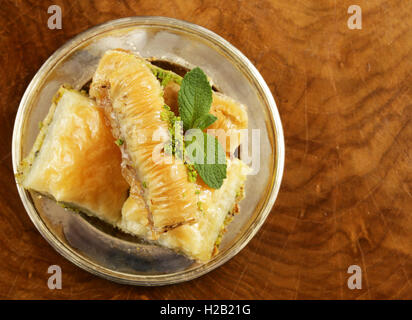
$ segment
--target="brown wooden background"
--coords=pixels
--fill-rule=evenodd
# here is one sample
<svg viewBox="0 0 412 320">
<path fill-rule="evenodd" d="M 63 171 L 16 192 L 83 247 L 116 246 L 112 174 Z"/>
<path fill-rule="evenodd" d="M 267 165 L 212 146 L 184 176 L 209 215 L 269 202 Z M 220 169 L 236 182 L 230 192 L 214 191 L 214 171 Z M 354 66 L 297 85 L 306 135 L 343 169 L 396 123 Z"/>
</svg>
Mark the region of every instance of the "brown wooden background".
<svg viewBox="0 0 412 320">
<path fill-rule="evenodd" d="M 401 0 L 355 1 L 363 9 L 363 30 L 349 30 L 347 26 L 348 8 L 354 1 L 299 0 L 295 1 L 146 1 L 72 0 L 68 1 L 2 0 L 0 8 L 0 135 L 0 298 L 108 298 L 112 299 L 256 298 L 260 299 L 345 298 L 412 298 L 412 75 L 412 2 Z M 40 66 L 56 49 L 78 33 L 104 21 L 134 15 L 162 15 L 186 20 L 204 26 L 224 37 L 243 52 L 258 68 L 269 85 L 277 102 L 284 127 L 286 143 L 286 162 L 284 179 L 277 202 L 270 216 L 258 234 L 240 254 L 220 268 L 194 281 L 166 287 L 149 288 L 118 285 L 96 277 L 76 267 L 55 252 L 38 233 L 28 217 L 17 194 L 11 166 L 11 142 L 14 120 L 18 105 L 26 87 Z M 63 290 L 50 291 L 47 286 L 47 267 L 52 264 L 61 265 L 63 272 Z M 61 5 L 63 12 L 63 30 L 47 29 L 47 7 L 52 4 Z M 361 266 L 363 273 L 363 289 L 350 291 L 347 286 L 347 267 L 354 264 Z"/>
</svg>

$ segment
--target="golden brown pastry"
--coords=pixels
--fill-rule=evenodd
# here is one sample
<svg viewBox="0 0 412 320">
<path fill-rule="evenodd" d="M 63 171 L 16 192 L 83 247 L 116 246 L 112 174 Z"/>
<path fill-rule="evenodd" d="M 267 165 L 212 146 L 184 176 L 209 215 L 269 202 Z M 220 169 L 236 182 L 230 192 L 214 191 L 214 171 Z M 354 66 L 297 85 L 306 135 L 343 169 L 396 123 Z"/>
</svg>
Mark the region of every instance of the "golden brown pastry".
<svg viewBox="0 0 412 320">
<path fill-rule="evenodd" d="M 20 178 L 24 187 L 45 194 L 68 206 L 98 217 L 128 233 L 147 239 L 182 253 L 197 261 L 207 261 L 216 253 L 224 230 L 238 209 L 238 202 L 242 199 L 244 185 L 249 168 L 241 160 L 227 158 L 227 176 L 219 190 L 210 188 L 199 178 L 194 182 L 189 182 L 187 169 L 183 162 L 173 157 L 162 154 L 162 146 L 170 140 L 169 125 L 161 116 L 165 102 L 177 111 L 177 93 L 181 86 L 172 80 L 163 88 L 154 75 L 147 61 L 130 53 L 118 50 L 111 50 L 104 55 L 94 76 L 89 95 L 96 98 L 99 108 L 94 101 L 72 89 L 61 88 L 58 92 L 33 148 L 27 158 L 22 162 Z M 244 106 L 219 93 L 214 93 L 211 111 L 219 119 L 209 128 L 220 130 L 232 137 L 241 129 L 247 128 L 247 114 Z M 157 149 L 164 157 L 160 164 L 153 159 L 153 154 Z M 127 199 L 129 184 L 131 188 L 130 195 Z M 229 151 L 238 146 L 239 140 Z M 158 140 L 151 139 L 157 135 Z"/>
<path fill-rule="evenodd" d="M 160 84 L 147 65 L 146 61 L 130 53 L 118 50 L 108 50 L 102 58 L 94 75 L 90 93 L 105 110 L 106 116 L 110 121 L 114 137 L 122 142 L 122 146 L 124 175 L 131 186 L 131 196 L 137 198 L 142 197 L 147 211 L 148 220 L 155 238 L 159 233 L 175 228 L 183 224 L 194 222 L 197 216 L 197 204 L 195 192 L 195 184 L 188 181 L 187 169 L 183 162 L 175 158 L 171 159 L 162 153 L 163 145 L 171 139 L 168 129 L 169 123 L 161 117 L 164 105 L 163 90 Z M 154 159 L 156 152 L 164 157 Z M 154 136 L 158 138 L 155 142 Z"/>
<path fill-rule="evenodd" d="M 205 262 L 209 260 L 216 252 L 222 235 L 226 226 L 230 221 L 234 214 L 238 212 L 237 204 L 243 197 L 243 188 L 249 168 L 243 162 L 238 159 L 228 160 L 227 177 L 219 189 L 212 189 L 208 187 L 200 181 L 197 182 L 198 204 L 201 213 L 196 223 L 184 225 L 169 231 L 161 234 L 157 240 L 157 243 L 185 254 L 193 259 Z M 122 209 L 122 219 L 119 223 L 119 228 L 128 233 L 146 238 L 150 235 L 150 230 L 144 205 L 140 202 L 129 196 Z"/>
<path fill-rule="evenodd" d="M 212 125 L 207 128 L 208 132 L 218 138 L 224 146 L 226 141 L 226 152 L 231 155 L 235 150 L 243 141 L 243 136 L 240 131 L 248 128 L 248 118 L 245 106 L 237 102 L 233 99 L 220 93 L 213 93 L 213 99 L 210 113 L 218 118 Z M 215 134 L 214 132 L 209 130 L 215 130 Z"/>
<path fill-rule="evenodd" d="M 216 190 L 208 187 L 199 177 L 196 182 L 196 188 L 198 212 L 196 222 L 191 224 L 185 224 L 160 234 L 156 240 L 157 243 L 183 253 L 193 259 L 204 262 L 209 260 L 216 253 L 221 238 L 226 226 L 238 210 L 238 202 L 242 199 L 244 185 L 249 168 L 241 161 L 237 159 L 231 160 L 227 158 L 227 177 L 220 188 Z M 226 142 L 228 154 L 233 151 L 240 144 L 239 129 L 246 129 L 248 125 L 246 108 L 232 99 L 219 93 L 214 93 L 212 105 L 210 112 L 219 118 L 209 129 L 217 129 L 215 136 L 219 136 L 220 132 L 227 135 Z M 147 210 L 144 201 L 138 197 L 129 197 L 122 208 L 122 219 L 119 224 L 119 228 L 126 232 L 146 239 L 151 237 L 150 222 L 147 217 Z M 148 66 L 164 85 L 164 102 L 178 115 L 178 93 L 181 79 L 177 74 L 168 75 L 169 71 L 148 65 Z M 230 139 L 232 139 L 232 147 L 229 148 Z"/>
<path fill-rule="evenodd" d="M 36 191 L 53 198 L 63 204 L 99 218 L 113 224 L 117 223 L 121 216 L 121 208 L 128 194 L 128 185 L 120 173 L 121 154 L 105 121 L 103 110 L 96 106 L 95 102 L 84 95 L 74 90 L 61 87 L 56 94 L 48 114 L 42 123 L 42 128 L 30 153 L 21 163 L 18 177 L 24 188 Z"/>
<path fill-rule="evenodd" d="M 244 137 L 241 133 L 242 130 L 248 128 L 248 119 L 246 107 L 233 99 L 219 92 L 213 92 L 213 99 L 210 113 L 218 118 L 216 122 L 204 130 L 218 138 L 228 155 L 232 154 L 235 150 L 243 141 Z M 165 102 L 175 114 L 178 114 L 178 93 L 181 86 L 171 79 L 164 88 L 164 96 Z M 178 75 L 174 75 L 174 77 L 179 77 Z"/>
</svg>

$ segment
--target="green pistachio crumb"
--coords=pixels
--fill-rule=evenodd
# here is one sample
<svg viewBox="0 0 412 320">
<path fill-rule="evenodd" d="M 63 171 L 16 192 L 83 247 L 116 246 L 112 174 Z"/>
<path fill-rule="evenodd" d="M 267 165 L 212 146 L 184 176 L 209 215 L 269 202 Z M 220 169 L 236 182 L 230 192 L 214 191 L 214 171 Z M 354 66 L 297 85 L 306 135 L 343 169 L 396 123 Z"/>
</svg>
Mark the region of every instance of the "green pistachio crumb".
<svg viewBox="0 0 412 320">
<path fill-rule="evenodd" d="M 203 205 L 201 201 L 198 201 L 197 204 L 198 210 L 203 211 Z"/>
<path fill-rule="evenodd" d="M 195 182 L 197 179 L 197 172 L 192 164 L 186 163 L 186 166 L 188 170 L 188 178 L 189 182 Z"/>
</svg>

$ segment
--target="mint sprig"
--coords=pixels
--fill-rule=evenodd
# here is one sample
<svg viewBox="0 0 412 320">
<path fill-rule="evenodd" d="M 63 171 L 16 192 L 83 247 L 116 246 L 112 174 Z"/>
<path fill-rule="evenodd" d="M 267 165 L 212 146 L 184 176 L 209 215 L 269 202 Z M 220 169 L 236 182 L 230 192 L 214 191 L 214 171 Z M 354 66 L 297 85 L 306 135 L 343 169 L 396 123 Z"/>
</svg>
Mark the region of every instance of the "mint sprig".
<svg viewBox="0 0 412 320">
<path fill-rule="evenodd" d="M 217 117 L 209 113 L 212 102 L 212 89 L 205 73 L 198 67 L 196 67 L 186 74 L 181 83 L 181 87 L 178 93 L 178 99 L 179 111 L 184 130 L 197 129 L 204 130 L 216 121 Z M 216 138 L 206 133 L 202 133 L 195 138 L 188 142 L 186 138 L 186 148 L 193 150 L 192 154 L 186 153 L 188 160 L 193 166 L 205 183 L 210 187 L 216 189 L 220 188 L 226 176 L 227 167 L 224 149 Z"/>
<path fill-rule="evenodd" d="M 186 143 L 186 156 L 193 165 L 194 168 L 206 184 L 212 188 L 217 189 L 221 187 L 226 176 L 227 167 L 226 160 L 226 156 L 223 148 L 216 137 L 203 132 L 198 129 L 191 129 L 185 137 Z"/>
<path fill-rule="evenodd" d="M 178 97 L 179 113 L 183 122 L 184 130 L 188 130 L 195 127 L 194 125 L 196 120 L 208 114 L 212 103 L 212 89 L 204 72 L 198 67 L 196 67 L 186 74 L 182 80 L 181 87 L 178 93 Z"/>
<path fill-rule="evenodd" d="M 213 115 L 208 113 L 209 114 L 205 114 L 195 120 L 193 124 L 193 128 L 198 128 L 202 130 L 205 129 L 215 122 L 217 119 L 218 118 Z"/>
</svg>

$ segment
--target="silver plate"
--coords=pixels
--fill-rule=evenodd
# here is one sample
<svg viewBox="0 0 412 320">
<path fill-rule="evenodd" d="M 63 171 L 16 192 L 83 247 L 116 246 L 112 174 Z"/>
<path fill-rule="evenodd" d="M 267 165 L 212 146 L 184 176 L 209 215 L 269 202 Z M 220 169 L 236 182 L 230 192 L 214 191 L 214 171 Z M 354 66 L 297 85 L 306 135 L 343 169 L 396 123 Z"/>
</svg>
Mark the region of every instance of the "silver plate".
<svg viewBox="0 0 412 320">
<path fill-rule="evenodd" d="M 38 132 L 38 124 L 45 116 L 50 106 L 53 95 L 61 84 L 68 83 L 78 90 L 90 79 L 102 54 L 108 49 L 121 48 L 137 52 L 143 56 L 166 60 L 188 67 L 199 66 L 210 76 L 221 91 L 248 106 L 249 129 L 260 129 L 260 168 L 257 174 L 249 176 L 246 185 L 246 197 L 240 204 L 241 210 L 229 227 L 222 241 L 219 253 L 209 262 L 202 264 L 196 263 L 170 250 L 145 243 L 121 234 L 100 222 L 63 209 L 47 198 L 28 192 L 17 184 L 18 191 L 27 212 L 36 227 L 43 236 L 58 252 L 78 266 L 94 274 L 117 282 L 138 285 L 162 285 L 186 281 L 200 276 L 223 264 L 239 252 L 257 232 L 270 212 L 277 196 L 282 177 L 284 164 L 284 141 L 282 127 L 276 104 L 268 87 L 260 74 L 248 59 L 229 43 L 214 33 L 202 27 L 179 20 L 162 17 L 131 17 L 108 22 L 81 33 L 59 49 L 44 63 L 29 85 L 20 103 L 15 122 L 12 145 L 13 167 L 15 173 L 21 160 L 29 151 Z"/>
</svg>

